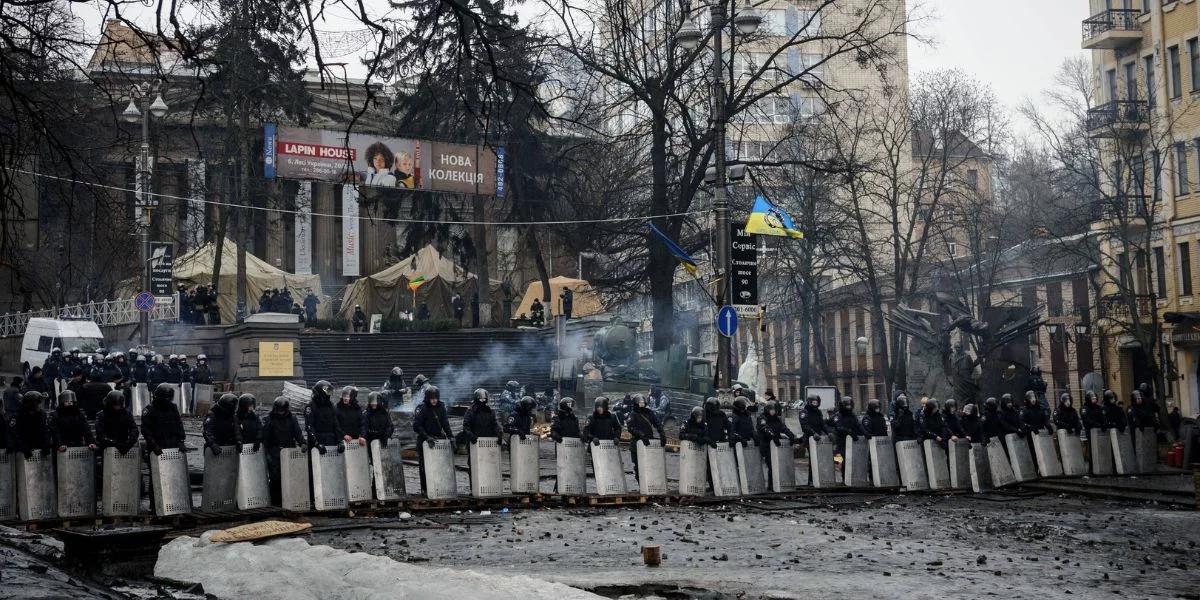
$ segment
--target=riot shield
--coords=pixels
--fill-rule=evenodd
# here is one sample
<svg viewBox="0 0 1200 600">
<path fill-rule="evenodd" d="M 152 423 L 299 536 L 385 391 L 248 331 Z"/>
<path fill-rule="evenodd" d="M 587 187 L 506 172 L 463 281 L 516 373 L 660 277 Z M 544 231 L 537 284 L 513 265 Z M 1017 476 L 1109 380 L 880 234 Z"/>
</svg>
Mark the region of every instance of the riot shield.
<svg viewBox="0 0 1200 600">
<path fill-rule="evenodd" d="M 971 486 L 970 466 L 971 458 L 971 443 L 964 439 L 960 438 L 949 443 L 948 452 L 949 465 L 950 487 L 956 489 L 965 489 Z"/>
<path fill-rule="evenodd" d="M 193 387 L 191 383 L 185 382 L 180 385 L 176 395 L 176 401 L 181 415 L 190 415 L 195 414 L 196 407 L 194 401 Z"/>
<path fill-rule="evenodd" d="M 705 445 L 690 441 L 680 441 L 679 456 L 679 491 L 680 495 L 703 496 L 707 491 L 707 455 Z"/>
<path fill-rule="evenodd" d="M 900 486 L 900 480 L 894 445 L 888 435 L 869 438 L 868 443 L 871 465 L 871 472 L 872 484 L 877 488 L 892 488 Z"/>
<path fill-rule="evenodd" d="M 755 441 L 748 441 L 744 444 L 740 443 L 735 447 L 735 455 L 739 477 L 739 483 L 743 494 L 750 495 L 764 493 L 768 490 L 764 473 L 761 450 Z"/>
<path fill-rule="evenodd" d="M 843 476 L 844 484 L 848 487 L 868 487 L 871 483 L 869 459 L 869 445 L 867 439 L 861 437 L 856 441 L 847 435 L 844 444 L 845 449 L 843 465 Z"/>
<path fill-rule="evenodd" d="M 978 493 L 986 492 L 991 490 L 993 486 L 988 449 L 985 444 L 970 444 L 969 456 L 970 486 L 973 492 Z"/>
<path fill-rule="evenodd" d="M 488 497 L 494 497 L 503 495 L 503 481 L 501 469 L 501 456 L 500 439 L 492 437 L 480 437 L 469 447 L 471 483 L 472 496 L 477 498 Z"/>
<path fill-rule="evenodd" d="M 173 389 L 173 402 L 175 403 L 181 414 L 190 414 L 183 412 L 184 407 L 182 405 L 183 401 L 182 396 L 181 384 L 166 384 Z"/>
<path fill-rule="evenodd" d="M 1105 476 L 1114 474 L 1114 455 L 1111 440 L 1107 430 L 1096 428 L 1089 430 L 1089 453 L 1092 475 Z"/>
<path fill-rule="evenodd" d="M 306 512 L 312 510 L 312 501 L 310 493 L 310 455 L 299 448 L 280 448 L 280 485 L 282 509 L 293 512 Z"/>
<path fill-rule="evenodd" d="M 790 440 L 786 441 L 781 440 L 779 447 L 772 443 L 769 447 L 769 455 L 771 475 L 771 489 L 775 492 L 790 492 L 795 490 L 795 466 L 793 445 Z"/>
<path fill-rule="evenodd" d="M 123 455 L 114 447 L 105 448 L 103 453 L 102 474 L 101 507 L 103 516 L 136 516 L 140 511 L 141 457 L 140 445 L 135 445 Z"/>
<path fill-rule="evenodd" d="M 1129 430 L 1123 432 L 1111 428 L 1108 433 L 1113 454 L 1115 471 L 1119 475 L 1128 475 L 1138 473 L 1138 464 L 1131 434 Z"/>
<path fill-rule="evenodd" d="M 707 451 L 709 471 L 712 480 L 714 495 L 723 497 L 740 495 L 740 487 L 736 464 L 735 451 L 727 442 L 718 442 L 716 448 L 709 447 Z"/>
<path fill-rule="evenodd" d="M 599 440 L 599 446 L 592 444 L 591 449 L 593 466 L 596 482 L 598 495 L 620 495 L 626 493 L 624 470 L 618 447 L 613 440 Z"/>
<path fill-rule="evenodd" d="M 1006 434 L 1005 439 L 1009 460 L 1016 482 L 1023 482 L 1037 479 L 1036 467 L 1031 454 L 1028 440 L 1016 434 Z"/>
<path fill-rule="evenodd" d="M 1088 472 L 1088 466 L 1085 460 L 1081 441 L 1079 435 L 1060 428 L 1054 433 L 1062 460 L 1063 474 L 1069 477 L 1085 476 Z"/>
<path fill-rule="evenodd" d="M 213 386 L 210 384 L 192 384 L 192 388 L 189 400 L 192 413 L 195 414 L 202 403 L 207 403 L 208 406 L 212 406 L 213 394 Z"/>
<path fill-rule="evenodd" d="M 644 495 L 667 495 L 667 488 L 665 458 L 665 452 L 660 439 L 649 440 L 649 445 L 641 442 L 634 442 L 634 450 L 637 454 L 638 462 L 638 481 L 640 493 Z"/>
<path fill-rule="evenodd" d="M 922 444 L 926 467 L 926 471 L 930 489 L 935 490 L 940 490 L 949 488 L 951 484 L 950 479 L 949 465 L 946 451 L 937 443 L 933 440 L 925 440 Z"/>
<path fill-rule="evenodd" d="M 242 444 L 238 456 L 237 480 L 236 485 L 236 505 L 238 510 L 246 510 L 266 507 L 270 505 L 270 491 L 268 480 L 265 450 L 261 447 L 256 451 L 253 444 Z"/>
<path fill-rule="evenodd" d="M 422 450 L 423 454 L 426 488 L 424 492 L 428 499 L 444 499 L 453 498 L 458 495 L 452 442 L 448 440 L 436 440 L 434 448 L 429 448 L 427 444 Z"/>
<path fill-rule="evenodd" d="M 1033 448 L 1038 472 L 1041 477 L 1059 477 L 1063 475 L 1063 469 L 1058 456 L 1054 439 L 1049 433 L 1042 432 L 1032 435 Z"/>
<path fill-rule="evenodd" d="M 895 446 L 896 456 L 902 484 L 905 489 L 909 491 L 929 490 L 929 485 L 925 462 L 920 442 L 913 440 L 896 442 Z"/>
<path fill-rule="evenodd" d="M 0 449 L 0 520 L 7 520 L 15 518 L 17 514 L 15 475 L 15 461 L 12 453 L 7 450 Z"/>
<path fill-rule="evenodd" d="M 348 498 L 345 460 L 337 445 L 324 446 L 325 453 L 321 454 L 316 448 L 310 449 L 310 457 L 312 474 L 313 502 L 314 511 L 323 511 L 344 509 L 348 507 Z"/>
<path fill-rule="evenodd" d="M 82 517 L 93 517 L 96 513 L 95 474 L 95 452 L 86 446 L 80 447 L 68 447 L 65 452 L 57 452 L 58 516 L 63 518 Z"/>
<path fill-rule="evenodd" d="M 1152 473 L 1156 471 L 1157 455 L 1157 440 L 1156 431 L 1152 428 L 1140 428 L 1135 431 L 1134 439 L 1135 453 L 1138 466 L 1139 473 Z"/>
<path fill-rule="evenodd" d="M 510 483 L 512 494 L 538 494 L 540 477 L 539 466 L 539 437 L 529 434 L 523 442 L 518 435 L 512 435 L 509 439 L 510 473 Z"/>
<path fill-rule="evenodd" d="M 374 485 L 376 499 L 387 501 L 397 500 L 405 496 L 405 482 L 403 468 L 402 448 L 398 441 L 390 440 L 388 446 L 383 446 L 380 440 L 372 440 L 369 447 Z"/>
<path fill-rule="evenodd" d="M 150 467 L 154 498 L 154 511 L 157 516 L 166 516 L 192 513 L 192 501 L 186 454 L 175 448 L 162 449 L 162 455 L 150 453 Z"/>
<path fill-rule="evenodd" d="M 214 455 L 209 447 L 205 447 L 203 451 L 204 466 L 202 492 L 202 502 L 201 511 L 206 512 L 223 512 L 235 510 L 238 475 L 238 469 L 240 458 L 237 446 L 220 446 L 220 455 Z"/>
<path fill-rule="evenodd" d="M 150 398 L 148 387 L 146 383 L 138 383 L 133 387 L 132 398 L 132 405 L 131 409 L 133 415 L 140 416 L 149 404 Z"/>
<path fill-rule="evenodd" d="M 25 521 L 55 518 L 56 508 L 55 484 L 52 455 L 42 450 L 34 450 L 30 458 L 18 453 L 17 468 L 17 494 L 20 519 Z"/>
<path fill-rule="evenodd" d="M 369 449 L 353 440 L 346 443 L 346 449 L 343 455 L 345 466 L 347 493 L 347 500 L 352 503 L 371 501 L 372 497 L 372 491 L 371 470 L 369 462 Z"/>
<path fill-rule="evenodd" d="M 819 441 L 811 436 L 808 441 L 810 472 L 810 485 L 816 488 L 827 488 L 835 486 L 835 466 L 833 456 L 833 441 L 831 436 L 825 434 Z"/>
<path fill-rule="evenodd" d="M 568 494 L 573 495 L 586 493 L 586 468 L 584 444 L 580 438 L 563 438 L 562 442 L 556 443 L 556 465 L 557 475 L 556 490 L 558 494 Z"/>
<path fill-rule="evenodd" d="M 991 478 L 992 486 L 996 488 L 1001 488 L 1016 483 L 1016 479 L 1002 442 L 997 438 L 991 438 L 987 444 L 987 449 L 988 465 Z"/>
</svg>

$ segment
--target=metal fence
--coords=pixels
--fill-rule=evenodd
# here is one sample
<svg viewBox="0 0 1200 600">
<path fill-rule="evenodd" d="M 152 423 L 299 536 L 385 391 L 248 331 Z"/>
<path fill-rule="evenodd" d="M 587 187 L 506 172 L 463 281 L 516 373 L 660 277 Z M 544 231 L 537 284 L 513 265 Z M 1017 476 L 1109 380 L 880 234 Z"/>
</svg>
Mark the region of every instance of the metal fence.
<svg viewBox="0 0 1200 600">
<path fill-rule="evenodd" d="M 102 327 L 135 324 L 140 322 L 141 313 L 136 307 L 133 299 L 120 299 L 86 303 L 19 313 L 0 314 L 0 338 L 24 335 L 30 319 L 35 318 L 70 319 L 84 319 L 93 321 Z M 177 322 L 179 318 L 179 309 L 178 294 L 157 297 L 157 302 L 150 314 L 151 320 Z"/>
</svg>

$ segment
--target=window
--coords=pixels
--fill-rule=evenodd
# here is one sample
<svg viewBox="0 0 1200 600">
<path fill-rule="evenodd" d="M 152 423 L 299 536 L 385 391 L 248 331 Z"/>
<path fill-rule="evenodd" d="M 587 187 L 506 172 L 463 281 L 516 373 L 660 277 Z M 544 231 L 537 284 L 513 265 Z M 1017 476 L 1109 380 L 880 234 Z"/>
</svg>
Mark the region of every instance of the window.
<svg viewBox="0 0 1200 600">
<path fill-rule="evenodd" d="M 1154 256 L 1155 280 L 1155 295 L 1159 298 L 1164 298 L 1166 295 L 1166 290 L 1165 261 L 1164 248 L 1160 246 L 1153 249 Z"/>
<path fill-rule="evenodd" d="M 1180 296 L 1192 296 L 1192 280 L 1190 260 L 1190 245 L 1188 242 L 1178 243 L 1178 251 Z"/>
<path fill-rule="evenodd" d="M 948 253 L 950 257 L 957 257 L 958 255 L 957 243 L 953 242 L 948 242 L 947 245 L 948 249 Z"/>
<path fill-rule="evenodd" d="M 1048 316 L 1053 317 L 1063 316 L 1063 300 L 1061 283 L 1057 282 L 1050 282 L 1046 287 L 1047 309 Z"/>
<path fill-rule="evenodd" d="M 1116 265 L 1119 274 L 1118 276 L 1122 287 L 1126 290 L 1131 288 L 1132 281 L 1128 267 L 1126 253 L 1121 252 L 1116 256 Z"/>
<path fill-rule="evenodd" d="M 1188 165 L 1187 148 L 1186 144 L 1182 143 L 1176 143 L 1175 148 L 1176 162 L 1175 166 L 1176 174 L 1176 195 L 1184 195 L 1189 193 Z"/>
<path fill-rule="evenodd" d="M 791 122 L 791 102 L 789 98 L 780 96 L 767 96 L 754 103 L 753 107 L 749 111 L 749 120 L 754 122 L 765 123 L 786 124 Z"/>
<path fill-rule="evenodd" d="M 1193 38 L 1188 41 L 1189 61 L 1191 84 L 1191 92 L 1200 91 L 1200 39 Z"/>
<path fill-rule="evenodd" d="M 1105 72 L 1108 96 L 1109 102 L 1114 102 L 1118 100 L 1118 89 L 1116 71 L 1115 69 L 1111 69 Z"/>
<path fill-rule="evenodd" d="M 1171 89 L 1171 95 L 1172 99 L 1177 99 L 1181 97 L 1183 89 L 1181 78 L 1181 72 L 1179 50 L 1179 45 L 1168 47 L 1169 70 L 1169 74 Z"/>
<path fill-rule="evenodd" d="M 1134 100 L 1138 98 L 1137 88 L 1136 65 L 1133 61 L 1123 64 L 1124 72 L 1125 95 L 1127 100 Z"/>
<path fill-rule="evenodd" d="M 967 183 L 968 187 L 972 190 L 978 190 L 978 170 L 972 169 L 967 171 Z"/>
<path fill-rule="evenodd" d="M 782 56 L 777 56 L 774 61 L 771 61 L 772 52 L 738 52 L 735 56 L 733 71 L 734 77 L 751 77 L 757 75 L 762 67 L 770 61 L 772 62 L 771 66 L 762 73 L 761 79 L 777 78 L 783 73 Z"/>
<path fill-rule="evenodd" d="M 52 338 L 45 336 L 39 336 L 38 342 L 37 351 L 49 353 L 52 349 Z"/>
<path fill-rule="evenodd" d="M 1156 83 L 1154 65 L 1154 60 L 1152 55 L 1143 57 L 1143 63 L 1146 92 L 1146 96 L 1150 109 L 1154 110 L 1156 95 Z"/>
</svg>

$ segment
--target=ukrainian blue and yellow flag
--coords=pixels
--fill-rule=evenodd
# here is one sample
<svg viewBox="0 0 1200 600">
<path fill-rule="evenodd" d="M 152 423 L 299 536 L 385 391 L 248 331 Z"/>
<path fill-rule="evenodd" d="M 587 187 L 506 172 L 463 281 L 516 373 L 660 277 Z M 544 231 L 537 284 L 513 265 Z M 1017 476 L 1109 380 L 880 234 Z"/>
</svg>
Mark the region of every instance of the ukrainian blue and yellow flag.
<svg viewBox="0 0 1200 600">
<path fill-rule="evenodd" d="M 768 201 L 761 194 L 756 199 L 744 229 L 747 233 L 774 236 L 797 238 L 804 238 L 803 233 L 797 229 L 789 215 Z"/>
<path fill-rule="evenodd" d="M 665 234 L 661 232 L 652 222 L 647 224 L 650 232 L 666 246 L 670 253 L 680 260 L 683 266 L 691 275 L 696 276 L 699 268 L 693 258 Z"/>
</svg>

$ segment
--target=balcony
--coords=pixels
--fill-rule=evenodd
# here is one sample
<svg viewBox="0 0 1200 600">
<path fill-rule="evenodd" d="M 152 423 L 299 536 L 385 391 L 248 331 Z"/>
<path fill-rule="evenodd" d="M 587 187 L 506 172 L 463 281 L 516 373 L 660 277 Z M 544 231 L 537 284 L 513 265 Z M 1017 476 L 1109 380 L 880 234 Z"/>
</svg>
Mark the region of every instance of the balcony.
<svg viewBox="0 0 1200 600">
<path fill-rule="evenodd" d="M 1117 100 L 1089 109 L 1086 118 L 1086 126 L 1092 138 L 1114 138 L 1143 133 L 1149 129 L 1150 108 L 1148 102 L 1141 100 Z"/>
<path fill-rule="evenodd" d="M 1095 200 L 1092 204 L 1092 216 L 1094 221 L 1106 221 L 1110 220 L 1137 223 L 1146 222 L 1148 215 L 1153 213 L 1154 209 L 1151 198 L 1147 195 L 1133 194 L 1122 194 Z"/>
<path fill-rule="evenodd" d="M 1142 26 L 1139 17 L 1143 14 L 1141 10 L 1135 9 L 1108 9 L 1083 21 L 1082 26 L 1083 37 L 1082 48 L 1086 50 L 1117 49 L 1140 42 L 1143 37 Z"/>
</svg>

